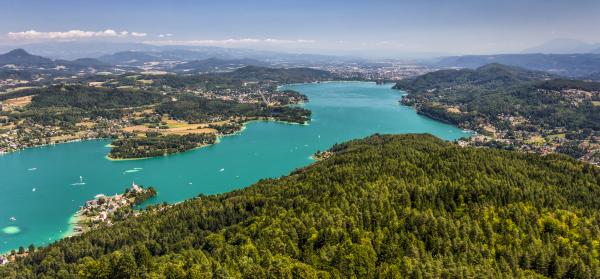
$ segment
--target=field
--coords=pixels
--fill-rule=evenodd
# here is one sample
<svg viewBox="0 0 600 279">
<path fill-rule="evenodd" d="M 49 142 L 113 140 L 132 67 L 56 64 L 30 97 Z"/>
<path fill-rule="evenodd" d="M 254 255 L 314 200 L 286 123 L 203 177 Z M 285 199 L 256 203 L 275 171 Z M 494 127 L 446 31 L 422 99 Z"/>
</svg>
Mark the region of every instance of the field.
<svg viewBox="0 0 600 279">
<path fill-rule="evenodd" d="M 158 132 L 164 135 L 178 135 L 193 134 L 212 133 L 216 133 L 216 130 L 211 128 L 207 128 L 209 124 L 190 124 L 186 122 L 173 120 L 164 120 L 167 124 L 168 129 L 151 128 L 146 125 L 138 125 L 124 128 L 123 131 L 128 132 L 142 134 L 142 135 L 147 132 Z"/>
<path fill-rule="evenodd" d="M 17 107 L 22 107 L 27 105 L 32 102 L 31 101 L 33 96 L 26 96 L 22 97 L 5 100 L 4 103 L 6 105 Z"/>
</svg>

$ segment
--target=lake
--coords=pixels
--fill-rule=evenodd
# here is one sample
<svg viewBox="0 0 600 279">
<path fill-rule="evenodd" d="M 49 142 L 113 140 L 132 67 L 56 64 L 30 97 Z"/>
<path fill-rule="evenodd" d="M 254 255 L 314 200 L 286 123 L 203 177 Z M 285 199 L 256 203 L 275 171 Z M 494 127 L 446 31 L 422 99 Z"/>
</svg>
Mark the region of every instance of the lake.
<svg viewBox="0 0 600 279">
<path fill-rule="evenodd" d="M 202 194 L 213 194 L 226 192 L 248 186 L 262 178 L 273 178 L 285 175 L 297 168 L 305 166 L 313 162 L 310 156 L 318 150 L 325 150 L 337 143 L 370 135 L 374 133 L 430 133 L 443 139 L 452 140 L 471 134 L 458 128 L 419 115 L 411 108 L 398 104 L 403 92 L 391 89 L 391 84 L 379 85 L 363 82 L 333 82 L 329 83 L 287 85 L 282 88 L 295 90 L 307 95 L 310 102 L 304 105 L 313 112 L 312 120 L 309 125 L 298 125 L 275 122 L 249 122 L 241 133 L 221 138 L 218 144 L 180 154 L 143 160 L 111 161 L 107 159 L 109 140 L 91 140 L 33 148 L 0 156 L 0 253 L 33 243 L 37 246 L 51 243 L 65 236 L 70 230 L 69 220 L 79 207 L 99 193 L 110 195 L 121 193 L 134 182 L 146 186 L 154 186 L 159 193 L 152 203 L 177 202 Z"/>
</svg>

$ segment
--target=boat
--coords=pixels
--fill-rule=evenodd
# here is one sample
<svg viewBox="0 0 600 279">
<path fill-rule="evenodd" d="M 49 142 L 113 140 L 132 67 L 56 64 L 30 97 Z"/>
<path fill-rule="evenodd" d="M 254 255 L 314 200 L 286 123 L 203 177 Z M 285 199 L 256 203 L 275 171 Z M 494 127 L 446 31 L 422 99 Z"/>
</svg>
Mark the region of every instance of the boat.
<svg viewBox="0 0 600 279">
<path fill-rule="evenodd" d="M 87 183 L 83 182 L 83 178 L 84 177 L 80 176 L 80 182 L 71 184 L 71 185 L 75 186 L 80 185 L 84 185 Z"/>
</svg>

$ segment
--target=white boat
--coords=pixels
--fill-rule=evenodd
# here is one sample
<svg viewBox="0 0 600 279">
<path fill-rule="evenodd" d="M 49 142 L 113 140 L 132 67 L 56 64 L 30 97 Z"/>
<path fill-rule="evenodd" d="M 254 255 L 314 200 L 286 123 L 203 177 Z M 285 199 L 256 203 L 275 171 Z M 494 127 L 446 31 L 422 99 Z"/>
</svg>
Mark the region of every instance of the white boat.
<svg viewBox="0 0 600 279">
<path fill-rule="evenodd" d="M 83 182 L 83 178 L 84 177 L 80 176 L 80 182 L 71 184 L 71 185 L 75 186 L 80 185 L 84 185 L 87 183 Z"/>
</svg>

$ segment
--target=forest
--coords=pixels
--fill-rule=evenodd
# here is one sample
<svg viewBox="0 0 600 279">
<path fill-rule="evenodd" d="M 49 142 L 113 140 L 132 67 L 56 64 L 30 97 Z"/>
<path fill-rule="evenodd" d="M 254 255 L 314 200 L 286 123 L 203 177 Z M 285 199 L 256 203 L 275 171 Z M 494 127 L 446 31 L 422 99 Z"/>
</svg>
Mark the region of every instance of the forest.
<svg viewBox="0 0 600 279">
<path fill-rule="evenodd" d="M 156 112 L 162 114 L 167 114 L 176 119 L 199 123 L 210 121 L 217 121 L 232 117 L 259 118 L 274 118 L 278 120 L 299 123 L 304 123 L 310 120 L 311 111 L 298 107 L 281 106 L 275 107 L 271 107 L 264 104 L 246 103 L 216 99 L 210 99 L 193 96 L 182 96 L 176 101 L 170 101 L 162 103 L 156 108 Z"/>
<path fill-rule="evenodd" d="M 412 79 L 398 82 L 394 87 L 410 93 L 401 101 L 407 105 L 416 106 L 418 112 L 436 119 L 455 124 L 463 124 L 470 128 L 476 123 L 484 119 L 495 126 L 502 127 L 507 125 L 499 115 L 508 115 L 524 117 L 535 127 L 550 128 L 563 127 L 569 131 L 576 131 L 582 129 L 600 130 L 600 106 L 593 105 L 594 97 L 587 99 L 582 95 L 568 95 L 562 90 L 600 91 L 600 83 L 556 78 L 548 74 L 497 64 L 490 64 L 474 70 L 469 69 L 455 70 L 444 70 L 431 73 Z M 460 114 L 447 109 L 453 106 L 458 107 Z"/>
<path fill-rule="evenodd" d="M 130 137 L 114 140 L 111 144 L 112 148 L 108 156 L 114 159 L 144 158 L 162 156 L 175 153 L 180 153 L 186 151 L 208 144 L 213 144 L 216 140 L 216 136 L 210 133 L 204 134 L 170 135 L 161 135 L 158 133 L 147 133 L 145 137 Z"/>
<path fill-rule="evenodd" d="M 77 85 L 58 85 L 47 88 L 38 89 L 35 96 L 32 99 L 31 108 L 61 107 L 73 107 L 87 110 L 98 109 L 109 109 L 135 107 L 161 102 L 164 97 L 158 94 L 141 91 L 118 89 L 108 89 Z"/>
<path fill-rule="evenodd" d="M 37 249 L 30 247 L 30 254 L 0 268 L 0 277 L 7 278 L 486 278 L 526 277 L 531 278 L 600 278 L 600 200 L 600 169 L 559 154 L 543 155 L 485 148 L 462 147 L 427 135 L 376 135 L 335 145 L 327 158 L 278 179 L 265 179 L 247 188 L 219 195 L 202 195 L 178 204 L 150 206 L 139 216 Z"/>
</svg>

